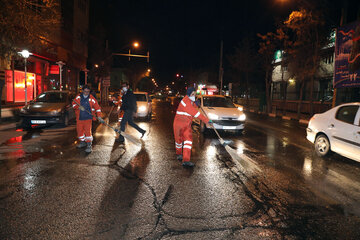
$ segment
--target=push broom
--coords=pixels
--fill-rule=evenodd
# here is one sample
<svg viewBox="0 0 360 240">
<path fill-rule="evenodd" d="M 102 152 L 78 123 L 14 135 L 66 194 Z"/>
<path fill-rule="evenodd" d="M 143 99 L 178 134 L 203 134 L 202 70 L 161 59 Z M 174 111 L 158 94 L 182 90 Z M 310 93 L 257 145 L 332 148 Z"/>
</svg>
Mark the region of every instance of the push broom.
<svg viewBox="0 0 360 240">
<path fill-rule="evenodd" d="M 111 126 L 107 123 L 105 121 L 101 123 L 103 124 L 115 131 L 117 133 L 121 135 L 125 138 L 131 142 L 135 144 L 140 145 L 142 144 L 140 140 L 131 135 L 124 132 L 119 129 L 117 129 Z M 76 104 L 80 107 L 82 106 L 75 101 L 72 101 Z M 92 113 L 85 109 L 85 111 L 91 115 L 92 115 Z M 99 120 L 98 116 L 97 119 Z"/>
<path fill-rule="evenodd" d="M 224 146 L 224 147 L 227 152 L 231 157 L 235 163 L 235 164 L 239 164 L 245 169 L 255 169 L 260 172 L 261 172 L 261 170 L 253 160 L 247 157 L 242 157 L 236 152 L 238 151 L 234 149 L 225 143 L 224 139 L 222 138 L 216 129 L 213 124 L 209 124 L 216 134 L 222 146 Z M 205 111 L 201 108 L 204 114 L 206 115 Z"/>
</svg>

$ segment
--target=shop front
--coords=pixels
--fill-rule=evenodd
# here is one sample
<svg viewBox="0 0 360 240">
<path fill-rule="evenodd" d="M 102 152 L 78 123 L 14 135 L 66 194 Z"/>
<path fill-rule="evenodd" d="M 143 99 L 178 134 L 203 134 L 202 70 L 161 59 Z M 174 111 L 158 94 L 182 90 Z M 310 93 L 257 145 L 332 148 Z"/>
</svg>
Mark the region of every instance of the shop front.
<svg viewBox="0 0 360 240">
<path fill-rule="evenodd" d="M 14 103 L 25 102 L 25 72 L 16 70 L 12 71 L 13 70 L 5 70 L 6 98 L 6 102 L 10 102 Z M 41 88 L 38 87 L 41 86 L 41 77 L 37 78 L 35 73 L 26 73 L 27 98 L 28 101 L 32 100 L 38 95 L 36 94 L 41 92 Z"/>
</svg>

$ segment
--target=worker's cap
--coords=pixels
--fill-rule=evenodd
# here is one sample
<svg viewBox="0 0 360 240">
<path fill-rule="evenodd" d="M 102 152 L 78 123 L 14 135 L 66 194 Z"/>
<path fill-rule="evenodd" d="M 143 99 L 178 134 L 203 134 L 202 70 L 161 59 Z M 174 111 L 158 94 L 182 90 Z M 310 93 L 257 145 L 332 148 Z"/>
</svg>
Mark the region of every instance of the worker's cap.
<svg viewBox="0 0 360 240">
<path fill-rule="evenodd" d="M 89 86 L 88 85 L 84 85 L 82 88 L 82 90 L 89 89 L 87 90 L 91 90 Z"/>
<path fill-rule="evenodd" d="M 192 87 L 189 87 L 187 90 L 187 94 L 189 97 L 192 93 L 193 92 L 196 90 Z"/>
</svg>

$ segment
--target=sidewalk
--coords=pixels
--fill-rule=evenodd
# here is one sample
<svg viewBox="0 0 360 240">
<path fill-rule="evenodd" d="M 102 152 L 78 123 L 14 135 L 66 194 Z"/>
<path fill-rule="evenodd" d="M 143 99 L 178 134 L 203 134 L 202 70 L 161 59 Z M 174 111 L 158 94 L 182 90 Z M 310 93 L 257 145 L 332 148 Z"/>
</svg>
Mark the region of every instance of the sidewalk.
<svg viewBox="0 0 360 240">
<path fill-rule="evenodd" d="M 4 120 L 8 119 L 9 118 L 15 118 L 20 110 L 23 106 L 19 105 L 14 105 L 16 106 L 2 106 L 1 111 L 1 119 Z"/>
<path fill-rule="evenodd" d="M 284 116 L 282 112 L 281 113 L 277 112 L 278 113 L 270 113 L 268 114 L 264 112 L 256 111 L 253 109 L 247 109 L 244 105 L 244 111 L 246 111 L 259 114 L 267 115 L 271 117 L 277 117 L 281 118 L 285 120 L 293 120 L 297 121 L 301 124 L 307 125 L 308 124 L 311 117 L 311 116 L 303 114 L 302 113 L 299 120 L 297 117 L 297 113 L 291 112 L 286 112 Z"/>
</svg>

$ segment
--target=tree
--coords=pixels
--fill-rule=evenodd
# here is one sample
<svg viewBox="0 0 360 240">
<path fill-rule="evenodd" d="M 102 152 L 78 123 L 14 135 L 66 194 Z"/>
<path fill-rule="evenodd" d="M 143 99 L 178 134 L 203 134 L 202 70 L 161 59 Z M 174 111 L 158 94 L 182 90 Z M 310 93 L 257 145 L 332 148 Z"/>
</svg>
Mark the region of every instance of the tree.
<svg viewBox="0 0 360 240">
<path fill-rule="evenodd" d="M 21 48 L 28 48 L 32 51 L 38 51 L 54 38 L 59 31 L 61 22 L 60 6 L 58 0 L 0 0 L 0 4 L 2 8 L 0 16 L 0 57 L 3 58 L 9 57 L 16 54 Z"/>
<path fill-rule="evenodd" d="M 0 18 L 0 59 L 10 59 L 14 56 L 16 56 L 18 51 L 25 48 L 31 49 L 31 51 L 40 51 L 42 48 L 47 46 L 59 31 L 61 22 L 60 7 L 57 0 L 0 0 L 1 11 Z M 0 113 L 1 111 L 1 97 L 2 89 L 4 85 L 4 81 L 0 79 Z M 0 66 L 1 69 L 4 66 Z"/>
<path fill-rule="evenodd" d="M 320 67 L 321 55 L 321 50 L 328 42 L 328 38 L 330 30 L 325 27 L 325 22 L 321 13 L 314 10 L 308 10 L 302 9 L 299 11 L 295 11 L 290 14 L 288 19 L 284 23 L 285 25 L 291 32 L 288 51 L 288 63 L 289 61 L 288 70 L 292 77 L 295 77 L 296 81 L 300 83 L 300 90 L 298 107 L 297 112 L 298 118 L 300 118 L 304 87 L 308 80 L 310 83 L 310 114 L 313 115 L 313 96 L 314 80 Z"/>
<path fill-rule="evenodd" d="M 271 103 L 271 97 L 270 95 L 272 79 L 272 73 L 275 67 L 274 62 L 274 55 L 275 51 L 282 48 L 282 43 L 288 38 L 280 27 L 275 33 L 269 32 L 265 35 L 257 34 L 261 39 L 259 46 L 259 52 L 261 56 L 260 62 L 263 67 L 265 71 L 265 81 L 266 93 L 267 113 L 269 113 L 271 109 L 272 104 Z"/>
<path fill-rule="evenodd" d="M 247 105 L 249 105 L 250 85 L 250 74 L 254 72 L 256 68 L 258 59 L 257 58 L 256 51 L 252 43 L 252 41 L 249 37 L 245 37 L 242 41 L 239 45 L 239 46 L 235 48 L 235 53 L 232 55 L 228 55 L 228 59 L 232 68 L 239 73 L 240 76 L 244 76 L 245 81 L 245 92 L 247 101 Z"/>
</svg>

